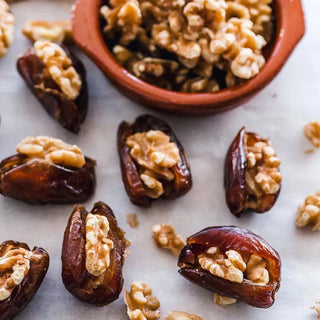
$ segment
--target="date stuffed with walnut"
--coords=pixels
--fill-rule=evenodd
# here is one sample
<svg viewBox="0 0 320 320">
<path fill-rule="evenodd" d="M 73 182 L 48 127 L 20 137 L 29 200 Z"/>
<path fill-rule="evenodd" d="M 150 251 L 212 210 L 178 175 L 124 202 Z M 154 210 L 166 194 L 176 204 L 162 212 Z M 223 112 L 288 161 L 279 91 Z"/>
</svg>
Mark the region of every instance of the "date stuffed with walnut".
<svg viewBox="0 0 320 320">
<path fill-rule="evenodd" d="M 107 305 L 117 299 L 121 292 L 123 284 L 122 268 L 124 263 L 125 253 L 126 248 L 129 242 L 124 238 L 124 233 L 118 226 L 117 221 L 111 209 L 104 202 L 99 202 L 94 205 L 93 211 L 89 212 L 82 206 L 76 206 L 70 218 L 65 231 L 62 252 L 62 278 L 66 289 L 79 299 L 88 303 L 99 306 Z"/>
<path fill-rule="evenodd" d="M 77 133 L 80 129 L 80 125 L 84 121 L 88 107 L 88 97 L 85 68 L 80 60 L 73 54 L 63 46 L 50 41 L 36 41 L 32 49 L 18 59 L 17 66 L 19 72 L 29 88 L 39 100 L 46 111 L 64 127 L 73 133 Z"/>
<path fill-rule="evenodd" d="M 191 236 L 187 240 L 187 244 L 181 251 L 178 264 L 180 268 L 179 273 L 190 281 L 220 295 L 235 298 L 255 307 L 266 308 L 272 306 L 275 300 L 275 295 L 280 286 L 281 269 L 281 262 L 279 254 L 264 240 L 257 235 L 247 230 L 232 226 L 226 226 L 224 227 L 209 227 Z"/>
<path fill-rule="evenodd" d="M 83 155 L 81 149 L 74 145 L 70 145 L 65 143 L 61 140 L 39 135 L 38 137 L 28 137 L 23 140 L 17 148 L 18 154 L 9 157 L 3 160 L 0 164 L 0 193 L 5 196 L 25 201 L 34 204 L 59 203 L 67 203 L 82 202 L 88 199 L 94 191 L 95 183 L 95 161 Z"/>
<path fill-rule="evenodd" d="M 244 126 L 238 134 L 232 143 L 228 151 L 225 162 L 225 182 L 226 202 L 231 212 L 238 217 L 243 213 L 247 211 L 252 211 L 262 213 L 271 209 L 275 203 L 279 195 L 281 186 L 282 176 L 279 170 L 280 160 L 276 155 L 270 140 L 264 138 L 255 133 L 247 132 Z"/>
<path fill-rule="evenodd" d="M 11 320 L 27 305 L 36 293 L 40 286 L 47 272 L 49 265 L 49 255 L 44 249 L 36 247 L 31 251 L 27 244 L 21 243 L 14 241 L 5 241 L 0 246 L 0 320 Z"/>
<path fill-rule="evenodd" d="M 152 200 L 160 198 L 174 198 L 182 195 L 188 192 L 192 186 L 192 178 L 189 163 L 185 154 L 182 146 L 169 125 L 160 119 L 149 115 L 144 115 L 137 118 L 133 124 L 122 122 L 119 127 L 118 132 L 118 151 L 119 155 L 123 181 L 128 195 L 132 203 L 140 206 L 147 207 L 151 205 Z"/>
</svg>

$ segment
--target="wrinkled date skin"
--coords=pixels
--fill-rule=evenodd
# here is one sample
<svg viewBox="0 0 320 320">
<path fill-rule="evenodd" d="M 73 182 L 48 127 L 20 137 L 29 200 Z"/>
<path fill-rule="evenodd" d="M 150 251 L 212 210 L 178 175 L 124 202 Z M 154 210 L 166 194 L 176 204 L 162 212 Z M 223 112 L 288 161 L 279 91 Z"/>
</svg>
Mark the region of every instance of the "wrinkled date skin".
<svg viewBox="0 0 320 320">
<path fill-rule="evenodd" d="M 279 254 L 264 240 L 257 235 L 247 230 L 232 226 L 225 226 L 223 227 L 209 227 L 191 236 L 187 240 L 187 244 L 182 250 L 180 255 L 178 264 L 180 268 L 179 273 L 188 280 L 198 285 L 221 295 L 232 297 L 240 300 L 247 304 L 261 308 L 267 308 L 273 305 L 275 299 L 275 295 L 280 286 L 281 269 L 281 262 Z M 218 247 L 222 253 L 230 250 L 234 250 L 240 253 L 247 254 L 256 254 L 265 259 L 266 259 L 270 280 L 268 284 L 264 285 L 257 285 L 245 279 L 242 283 L 233 282 L 213 275 L 200 267 L 197 257 L 211 247 Z"/>
<path fill-rule="evenodd" d="M 240 217 L 242 213 L 249 212 L 254 210 L 247 207 L 248 201 L 253 200 L 251 195 L 247 193 L 246 182 L 246 171 L 247 163 L 245 141 L 245 135 L 247 135 L 247 139 L 251 139 L 253 141 L 269 141 L 254 133 L 246 132 L 246 129 L 243 127 L 238 134 L 232 143 L 226 155 L 224 171 L 224 184 L 227 204 L 231 213 L 238 217 Z M 262 213 L 270 210 L 275 203 L 280 193 L 280 188 L 279 191 L 274 194 L 265 194 L 259 201 L 259 205 L 253 212 Z"/>
<path fill-rule="evenodd" d="M 117 221 L 111 209 L 104 202 L 99 202 L 95 204 L 91 213 L 101 215 L 107 217 L 110 228 L 108 236 L 114 243 L 114 247 L 110 253 L 110 265 L 107 270 L 103 283 L 99 287 L 94 287 L 94 281 L 95 277 L 87 272 L 86 265 L 86 258 L 85 247 L 86 239 L 85 226 L 86 218 L 88 213 L 83 206 L 76 206 L 70 218 L 65 231 L 62 252 L 62 276 L 63 282 L 67 290 L 80 300 L 98 306 L 103 306 L 112 302 L 118 298 L 122 290 L 123 282 L 122 269 L 124 262 L 124 257 L 126 245 L 126 241 L 124 237 L 124 233 L 118 226 Z"/>
<path fill-rule="evenodd" d="M 10 320 L 14 318 L 31 300 L 36 293 L 40 286 L 47 272 L 49 265 L 49 256 L 47 252 L 43 249 L 38 247 L 32 249 L 33 255 L 30 260 L 30 268 L 28 272 L 21 283 L 16 287 L 14 289 L 12 293 L 6 300 L 0 301 L 0 320 Z M 27 244 L 14 241 L 5 241 L 0 246 L 0 257 L 10 248 L 14 249 L 23 248 L 27 250 L 30 250 Z"/>
<path fill-rule="evenodd" d="M 95 161 L 87 157 L 84 167 L 79 168 L 63 166 L 33 159 L 29 159 L 26 155 L 16 154 L 3 160 L 0 164 L 0 193 L 5 196 L 25 201 L 32 204 L 44 204 L 51 203 L 55 204 L 62 203 L 67 203 L 82 202 L 86 200 L 93 194 L 95 186 Z"/>
<path fill-rule="evenodd" d="M 30 50 L 17 61 L 17 69 L 29 88 L 42 104 L 45 110 L 65 128 L 74 133 L 78 133 L 87 113 L 88 105 L 88 93 L 86 79 L 86 72 L 83 64 L 76 56 L 68 51 L 65 47 L 61 45 L 71 60 L 74 67 L 80 76 L 82 81 L 82 85 L 80 93 L 76 100 L 73 101 L 66 96 L 52 78 L 47 69 L 38 56 Z"/>
<path fill-rule="evenodd" d="M 132 203 L 139 206 L 145 207 L 149 207 L 154 199 L 149 198 L 146 194 L 143 184 L 140 178 L 139 169 L 133 158 L 131 157 L 129 148 L 126 143 L 126 139 L 131 135 L 140 132 L 146 132 L 150 130 L 158 130 L 163 132 L 169 136 L 171 141 L 177 145 L 180 153 L 180 162 L 172 168 L 175 175 L 174 181 L 172 182 L 163 183 L 165 191 L 161 198 L 174 198 L 185 194 L 192 188 L 192 180 L 189 162 L 186 156 L 183 148 L 170 126 L 160 119 L 149 115 L 143 115 L 138 117 L 132 125 L 126 122 L 121 123 L 118 130 L 118 150 L 120 161 L 122 176 L 126 191 Z"/>
</svg>

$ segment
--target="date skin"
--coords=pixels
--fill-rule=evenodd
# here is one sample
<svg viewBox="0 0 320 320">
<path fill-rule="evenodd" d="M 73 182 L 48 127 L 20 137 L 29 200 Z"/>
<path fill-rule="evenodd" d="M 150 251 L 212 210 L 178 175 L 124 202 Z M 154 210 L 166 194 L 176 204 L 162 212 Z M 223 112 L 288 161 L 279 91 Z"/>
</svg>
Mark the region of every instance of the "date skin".
<svg viewBox="0 0 320 320">
<path fill-rule="evenodd" d="M 67 97 L 52 78 L 47 69 L 38 56 L 30 49 L 25 55 L 18 59 L 17 64 L 18 71 L 26 83 L 28 87 L 41 103 L 47 113 L 60 123 L 66 129 L 74 133 L 78 133 L 87 113 L 88 105 L 88 93 L 86 79 L 86 72 L 84 66 L 80 60 L 66 48 L 61 45 L 71 60 L 74 67 L 80 76 L 82 81 L 82 85 L 80 93 L 76 100 L 72 100 Z"/>
<path fill-rule="evenodd" d="M 6 300 L 0 301 L 0 320 L 10 320 L 14 318 L 31 300 L 36 293 L 40 286 L 47 272 L 49 265 L 49 256 L 47 252 L 43 249 L 38 247 L 32 249 L 33 255 L 30 260 L 30 267 L 29 271 L 20 284 L 15 288 L 10 296 Z M 10 248 L 15 249 L 19 248 L 23 248 L 27 250 L 30 250 L 27 244 L 14 241 L 5 241 L 0 246 L 0 257 Z"/>
<path fill-rule="evenodd" d="M 5 196 L 25 201 L 32 204 L 42 204 L 53 203 L 51 204 L 65 203 L 84 202 L 93 194 L 95 186 L 95 161 L 86 157 L 86 163 L 82 168 L 68 167 L 28 158 L 27 156 L 21 154 L 17 154 L 3 160 L 0 164 L 0 193 Z"/>
<path fill-rule="evenodd" d="M 191 236 L 187 240 L 187 244 L 182 250 L 180 254 L 178 264 L 180 268 L 179 273 L 188 280 L 198 285 L 221 295 L 232 297 L 240 300 L 247 304 L 261 308 L 267 308 L 273 305 L 275 298 L 275 293 L 279 290 L 281 277 L 281 262 L 279 254 L 264 240 L 257 235 L 247 230 L 232 226 L 224 226 L 222 227 L 209 227 Z M 241 283 L 232 282 L 228 280 L 215 276 L 208 271 L 202 269 L 198 262 L 198 256 L 206 251 L 209 247 L 218 247 L 222 253 L 231 249 L 243 254 L 256 254 L 265 259 L 266 259 L 270 280 L 268 284 L 264 285 L 256 285 L 246 279 Z"/>
<path fill-rule="evenodd" d="M 274 194 L 266 194 L 261 198 L 259 200 L 259 206 L 254 210 L 248 207 L 247 205 L 249 201 L 258 201 L 247 192 L 246 183 L 246 177 L 245 177 L 247 165 L 245 141 L 246 138 L 251 141 L 269 141 L 254 133 L 246 132 L 244 126 L 239 132 L 228 150 L 225 161 L 224 172 L 224 183 L 226 199 L 226 202 L 231 213 L 237 217 L 240 217 L 242 213 L 253 211 L 259 213 L 263 213 L 270 210 L 276 202 L 280 192 L 280 190 Z"/>
<path fill-rule="evenodd" d="M 142 115 L 136 119 L 134 123 L 130 124 L 126 122 L 121 123 L 118 130 L 118 137 L 117 141 L 122 177 L 126 191 L 132 203 L 139 206 L 146 207 L 151 206 L 153 200 L 147 196 L 142 182 L 140 178 L 139 168 L 130 154 L 130 149 L 126 143 L 126 139 L 131 135 L 140 132 L 146 132 L 150 130 L 158 130 L 163 132 L 169 136 L 171 141 L 177 145 L 180 155 L 180 162 L 172 168 L 175 178 L 173 182 L 163 182 L 165 193 L 160 197 L 165 199 L 174 198 L 181 196 L 190 191 L 192 184 L 192 180 L 189 162 L 186 156 L 183 148 L 170 126 L 161 119 L 148 115 Z"/>
<path fill-rule="evenodd" d="M 118 226 L 117 221 L 111 209 L 104 202 L 99 202 L 95 204 L 91 213 L 104 216 L 108 219 L 110 228 L 108 236 L 114 243 L 114 247 L 110 253 L 110 265 L 106 272 L 102 285 L 94 288 L 94 279 L 97 278 L 87 272 L 85 263 L 86 259 L 85 248 L 86 237 L 85 228 L 85 223 L 88 212 L 83 206 L 76 206 L 72 214 L 69 219 L 68 224 L 65 231 L 61 257 L 62 261 L 62 276 L 63 282 L 67 290 L 80 300 L 98 306 L 103 306 L 112 302 L 118 298 L 122 290 L 123 284 L 122 268 L 124 263 L 124 257 L 126 245 L 126 240 L 124 237 L 124 233 Z"/>
</svg>

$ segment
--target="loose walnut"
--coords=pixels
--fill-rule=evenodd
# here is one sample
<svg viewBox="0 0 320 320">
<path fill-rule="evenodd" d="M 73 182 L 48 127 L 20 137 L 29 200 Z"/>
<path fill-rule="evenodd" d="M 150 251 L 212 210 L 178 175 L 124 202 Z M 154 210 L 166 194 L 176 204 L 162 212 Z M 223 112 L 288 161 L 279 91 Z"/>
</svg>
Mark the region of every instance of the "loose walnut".
<svg viewBox="0 0 320 320">
<path fill-rule="evenodd" d="M 72 41 L 73 37 L 72 32 L 72 25 L 71 20 L 55 21 L 54 22 L 43 20 L 38 21 L 28 21 L 24 26 L 22 31 L 24 35 L 32 41 L 35 42 L 39 40 L 46 41 L 44 40 L 50 41 L 63 43 L 61 42 L 68 42 Z"/>
<path fill-rule="evenodd" d="M 318 316 L 318 320 L 320 320 L 320 300 L 316 302 L 315 306 L 314 306 L 310 308 L 313 309 L 317 312 Z"/>
<path fill-rule="evenodd" d="M 214 296 L 214 303 L 220 305 L 224 306 L 227 305 L 233 304 L 237 302 L 237 299 L 225 296 L 215 293 Z"/>
<path fill-rule="evenodd" d="M 80 76 L 72 64 L 72 62 L 63 48 L 57 44 L 49 41 L 36 41 L 34 45 L 35 52 L 42 62 L 47 68 L 49 73 L 54 81 L 58 84 L 62 91 L 69 99 L 74 100 L 79 96 L 82 84 Z"/>
<path fill-rule="evenodd" d="M 305 135 L 309 140 L 316 148 L 320 148 L 320 122 L 312 122 L 305 125 L 304 130 Z"/>
<path fill-rule="evenodd" d="M 51 163 L 80 168 L 84 166 L 86 161 L 84 156 L 80 148 L 75 145 L 70 145 L 66 143 L 61 140 L 45 136 L 39 136 L 35 137 L 27 137 L 21 141 L 17 148 L 17 152 L 19 153 L 38 160 L 43 160 L 49 163 Z"/>
<path fill-rule="evenodd" d="M 320 192 L 319 190 L 316 194 L 308 196 L 305 200 L 305 203 L 299 207 L 296 218 L 296 225 L 299 227 L 304 227 L 309 224 L 313 224 L 313 228 L 312 229 L 313 231 L 320 230 Z"/>
<path fill-rule="evenodd" d="M 14 36 L 14 17 L 12 13 L 10 13 L 10 9 L 9 6 L 5 0 L 0 0 L 0 57 L 4 56 L 7 52 L 10 45 L 12 44 Z"/>
<path fill-rule="evenodd" d="M 109 223 L 107 217 L 96 214 L 88 213 L 86 220 L 86 243 L 85 247 L 86 255 L 86 268 L 89 273 L 94 276 L 98 277 L 105 273 L 110 265 L 110 252 L 114 246 L 113 241 L 108 237 L 109 227 Z"/>
<path fill-rule="evenodd" d="M 156 224 L 158 225 L 154 225 L 152 229 L 153 233 L 153 238 L 154 240 L 156 245 L 160 248 L 167 249 L 171 250 L 173 254 L 178 256 L 182 248 L 184 247 L 185 243 L 182 237 L 181 236 L 176 234 L 174 229 L 172 226 L 164 224 Z"/>
<path fill-rule="evenodd" d="M 140 177 L 144 184 L 147 195 L 151 198 L 158 198 L 165 192 L 162 183 L 158 180 L 172 181 L 175 177 L 171 169 L 174 166 L 180 161 L 179 149 L 174 142 L 170 142 L 170 137 L 163 132 L 158 130 L 149 130 L 148 132 L 136 133 L 127 138 L 126 143 L 131 149 L 130 153 L 131 155 L 141 168 L 140 173 Z"/>
<path fill-rule="evenodd" d="M 23 248 L 17 248 L 19 249 L 10 250 L 0 257 L 1 272 L 0 273 L 0 302 L 9 298 L 13 291 L 23 280 L 26 275 L 29 271 L 30 267 L 30 261 L 32 254 L 32 252 Z"/>
<path fill-rule="evenodd" d="M 203 319 L 194 314 L 190 314 L 185 312 L 178 311 L 174 311 L 169 313 L 168 317 L 164 318 L 164 320 L 203 320 Z"/>
<path fill-rule="evenodd" d="M 152 289 L 146 284 L 142 282 L 134 282 L 131 286 L 130 292 L 124 291 L 124 299 L 127 306 L 127 311 L 128 315 L 131 320 L 155 320 L 160 318 L 160 311 L 158 310 L 160 307 L 160 303 L 158 299 L 154 296 L 152 296 Z"/>
<path fill-rule="evenodd" d="M 219 90 L 219 85 L 217 81 L 206 78 L 205 78 L 198 77 L 193 79 L 189 79 L 185 81 L 182 87 L 182 92 L 198 93 L 205 92 L 215 92 Z"/>
</svg>

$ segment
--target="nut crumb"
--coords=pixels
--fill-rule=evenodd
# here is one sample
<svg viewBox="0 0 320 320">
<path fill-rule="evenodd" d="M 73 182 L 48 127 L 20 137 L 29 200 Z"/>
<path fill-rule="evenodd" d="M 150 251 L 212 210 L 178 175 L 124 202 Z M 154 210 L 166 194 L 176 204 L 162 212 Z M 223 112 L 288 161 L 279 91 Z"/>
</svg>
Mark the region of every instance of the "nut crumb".
<svg viewBox="0 0 320 320">
<path fill-rule="evenodd" d="M 137 280 L 136 282 L 132 283 L 131 287 L 130 292 L 124 290 L 124 299 L 127 306 L 127 314 L 131 320 L 155 320 L 160 318 L 160 303 L 158 299 L 154 296 L 152 296 L 152 289 L 146 284 Z"/>
<path fill-rule="evenodd" d="M 311 154 L 315 153 L 315 149 L 309 148 L 311 149 L 307 149 L 305 152 L 305 154 Z"/>
<path fill-rule="evenodd" d="M 153 233 L 153 238 L 156 245 L 160 248 L 167 249 L 171 250 L 173 254 L 177 256 L 179 255 L 182 248 L 184 247 L 185 243 L 183 240 L 182 236 L 176 234 L 174 229 L 171 225 L 161 224 L 156 224 L 158 225 L 154 225 L 152 229 Z"/>
<path fill-rule="evenodd" d="M 312 145 L 313 145 L 317 148 L 320 148 L 320 122 L 311 122 L 307 124 L 306 124 L 304 128 L 304 132 L 306 137 L 308 138 Z"/>
<path fill-rule="evenodd" d="M 17 148 L 17 152 L 25 155 L 32 158 L 45 161 L 51 163 L 58 164 L 75 167 L 81 167 L 86 163 L 85 158 L 80 148 L 75 145 L 70 145 L 66 143 L 61 140 L 45 136 L 39 136 L 35 137 L 27 137 L 21 141 Z"/>
<path fill-rule="evenodd" d="M 315 305 L 316 306 L 311 307 L 311 309 L 315 310 L 317 312 L 318 316 L 318 320 L 320 320 L 320 300 L 318 300 Z"/>
<path fill-rule="evenodd" d="M 214 303 L 220 305 L 224 306 L 227 305 L 233 304 L 237 302 L 237 299 L 225 296 L 215 293 L 214 296 Z"/>
<path fill-rule="evenodd" d="M 133 213 L 129 214 L 127 214 L 127 221 L 128 225 L 132 228 L 137 228 L 139 225 L 140 224 L 137 217 L 137 214 Z"/>
<path fill-rule="evenodd" d="M 317 192 L 317 193 L 313 195 L 309 195 L 305 200 L 304 204 L 300 206 L 299 207 L 296 218 L 296 225 L 299 227 L 304 227 L 308 225 L 309 224 L 313 224 L 313 228 L 312 229 L 313 231 L 320 230 L 320 191 Z"/>
<path fill-rule="evenodd" d="M 164 320 L 203 320 L 202 318 L 197 316 L 197 315 L 179 311 L 173 311 L 169 313 L 168 317 L 164 318 Z"/>
</svg>

